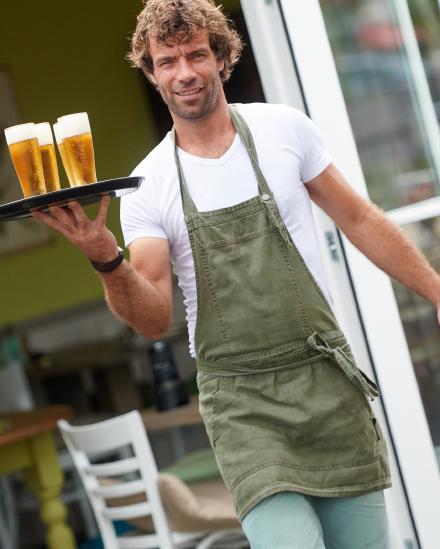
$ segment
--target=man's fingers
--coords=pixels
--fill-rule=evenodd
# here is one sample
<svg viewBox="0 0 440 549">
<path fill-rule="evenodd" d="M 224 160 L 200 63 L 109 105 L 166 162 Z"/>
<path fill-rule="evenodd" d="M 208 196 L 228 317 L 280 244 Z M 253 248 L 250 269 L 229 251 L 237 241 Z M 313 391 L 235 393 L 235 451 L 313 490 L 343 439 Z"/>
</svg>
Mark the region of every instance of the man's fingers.
<svg viewBox="0 0 440 549">
<path fill-rule="evenodd" d="M 58 206 L 50 206 L 49 211 L 52 217 L 54 218 L 62 224 L 67 228 L 76 229 L 76 220 L 74 216 L 71 211 L 67 208 L 63 208 Z"/>
<path fill-rule="evenodd" d="M 31 211 L 32 218 L 42 221 L 50 227 L 55 230 L 67 237 L 68 233 L 65 228 L 56 218 L 49 214 L 44 213 L 40 211 Z"/>
<path fill-rule="evenodd" d="M 50 213 L 46 213 L 41 210 L 31 210 L 31 214 L 33 218 L 40 220 L 47 224 L 51 226 L 58 223 L 57 219 Z"/>
<path fill-rule="evenodd" d="M 111 199 L 109 195 L 104 195 L 101 200 L 101 201 L 98 213 L 96 217 L 96 220 L 99 225 L 104 225 L 106 220 L 108 210 Z"/>
<path fill-rule="evenodd" d="M 76 222 L 81 226 L 83 226 L 90 222 L 89 218 L 88 218 L 83 209 L 77 201 L 69 201 L 68 203 L 68 207 L 71 211 Z"/>
<path fill-rule="evenodd" d="M 70 201 L 63 207 L 55 206 L 50 206 L 48 214 L 41 211 L 34 211 L 32 215 L 36 219 L 43 221 L 50 227 L 59 232 L 88 256 L 93 255 L 101 246 L 101 242 L 108 238 L 108 230 L 105 225 L 106 217 L 110 201 L 110 197 L 107 195 L 102 197 L 98 213 L 95 220 L 90 220 L 87 216 L 80 204 L 76 201 Z"/>
</svg>

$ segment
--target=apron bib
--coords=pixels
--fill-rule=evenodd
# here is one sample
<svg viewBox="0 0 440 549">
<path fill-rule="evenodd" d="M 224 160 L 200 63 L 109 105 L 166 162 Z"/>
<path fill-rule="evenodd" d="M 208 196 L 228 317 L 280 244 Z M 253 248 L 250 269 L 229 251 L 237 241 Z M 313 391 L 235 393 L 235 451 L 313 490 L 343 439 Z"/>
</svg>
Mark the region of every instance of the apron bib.
<svg viewBox="0 0 440 549">
<path fill-rule="evenodd" d="M 379 395 L 376 385 L 357 368 L 351 351 L 328 303 L 293 242 L 280 214 L 272 193 L 260 169 L 252 136 L 246 123 L 236 109 L 230 106 L 232 121 L 249 155 L 258 184 L 258 195 L 237 205 L 208 212 L 199 212 L 189 194 L 175 144 L 175 159 L 179 177 L 184 214 L 194 260 L 197 294 L 197 313 L 195 343 L 201 413 L 223 478 L 230 490 L 240 519 L 259 501 L 277 492 L 294 491 L 317 496 L 354 496 L 391 486 L 385 443 L 368 401 Z"/>
</svg>

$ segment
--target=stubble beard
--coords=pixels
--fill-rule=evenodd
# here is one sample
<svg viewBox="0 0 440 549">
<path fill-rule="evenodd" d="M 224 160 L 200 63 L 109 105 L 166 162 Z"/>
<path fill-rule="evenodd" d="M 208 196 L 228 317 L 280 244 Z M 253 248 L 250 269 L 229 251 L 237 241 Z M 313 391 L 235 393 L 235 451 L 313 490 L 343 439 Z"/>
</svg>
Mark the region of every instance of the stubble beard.
<svg viewBox="0 0 440 549">
<path fill-rule="evenodd" d="M 207 117 L 215 108 L 219 100 L 219 94 L 218 87 L 222 85 L 218 72 L 211 82 L 210 89 L 208 94 L 200 105 L 196 108 L 190 105 L 181 107 L 172 99 L 172 95 L 168 96 L 159 90 L 164 101 L 172 113 L 179 117 L 189 121 L 193 120 L 196 121 Z"/>
</svg>

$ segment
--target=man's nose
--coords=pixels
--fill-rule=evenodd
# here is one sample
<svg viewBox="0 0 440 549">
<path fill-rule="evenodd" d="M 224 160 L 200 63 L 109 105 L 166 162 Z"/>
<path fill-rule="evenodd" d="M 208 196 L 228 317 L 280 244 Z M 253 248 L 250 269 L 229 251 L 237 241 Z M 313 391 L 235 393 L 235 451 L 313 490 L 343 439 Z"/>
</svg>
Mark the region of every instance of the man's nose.
<svg viewBox="0 0 440 549">
<path fill-rule="evenodd" d="M 177 75 L 178 81 L 186 83 L 191 82 L 195 77 L 194 71 L 190 62 L 184 58 L 180 58 L 177 69 L 178 69 Z"/>
</svg>

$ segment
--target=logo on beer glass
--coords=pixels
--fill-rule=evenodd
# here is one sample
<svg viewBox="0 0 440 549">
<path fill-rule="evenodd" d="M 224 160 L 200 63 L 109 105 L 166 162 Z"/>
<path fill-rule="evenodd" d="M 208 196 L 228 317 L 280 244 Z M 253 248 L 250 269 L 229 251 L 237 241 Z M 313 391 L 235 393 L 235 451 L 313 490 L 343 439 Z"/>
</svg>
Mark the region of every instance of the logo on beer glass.
<svg viewBox="0 0 440 549">
<path fill-rule="evenodd" d="M 29 197 L 46 193 L 43 165 L 36 131 L 35 124 L 31 123 L 28 123 L 10 127 L 4 130 L 6 139 L 14 167 L 20 183 L 24 197 Z"/>
<path fill-rule="evenodd" d="M 93 142 L 90 125 L 87 113 L 83 112 L 64 116 L 58 118 L 58 124 L 56 129 L 54 128 L 57 138 L 57 142 L 69 182 L 71 187 L 92 183 L 97 181 L 95 167 Z"/>
</svg>

